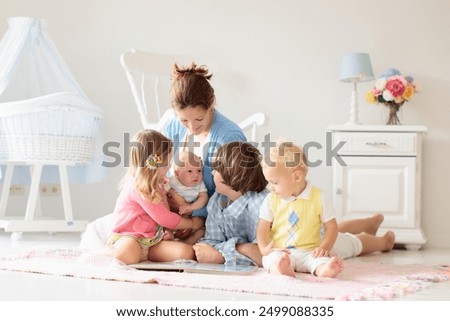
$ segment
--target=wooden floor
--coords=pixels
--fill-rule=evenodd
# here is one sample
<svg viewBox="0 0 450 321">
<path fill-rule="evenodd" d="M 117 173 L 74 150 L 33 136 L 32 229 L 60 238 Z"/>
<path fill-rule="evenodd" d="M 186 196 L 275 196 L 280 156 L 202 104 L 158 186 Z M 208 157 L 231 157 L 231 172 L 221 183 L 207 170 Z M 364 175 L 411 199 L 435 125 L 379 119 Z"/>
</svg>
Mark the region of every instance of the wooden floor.
<svg viewBox="0 0 450 321">
<path fill-rule="evenodd" d="M 249 294 L 210 290 L 179 288 L 155 285 L 105 281 L 65 277 L 56 277 L 36 274 L 4 271 L 0 271 L 0 300 L 48 300 L 52 301 L 65 300 L 73 301 L 84 300 L 104 300 L 127 301 L 150 300 L 154 298 L 160 300 L 181 301 L 186 300 L 221 301 L 238 300 L 278 301 L 299 300 L 298 298 L 292 298 L 269 295 Z M 80 235 L 76 234 L 64 233 L 53 235 L 45 234 L 24 234 L 21 240 L 13 241 L 10 234 L 0 231 L 0 256 L 23 252 L 28 248 L 38 245 L 59 246 L 77 246 L 80 240 Z M 429 265 L 442 264 L 450 264 L 450 249 L 436 249 L 426 248 L 419 251 L 395 250 L 389 253 L 378 253 L 363 257 L 354 258 L 354 260 L 367 261 L 374 261 L 401 264 L 409 264 L 416 263 Z M 395 300 L 450 301 L 450 281 L 435 284 L 428 288 L 412 294 L 395 299 Z"/>
</svg>

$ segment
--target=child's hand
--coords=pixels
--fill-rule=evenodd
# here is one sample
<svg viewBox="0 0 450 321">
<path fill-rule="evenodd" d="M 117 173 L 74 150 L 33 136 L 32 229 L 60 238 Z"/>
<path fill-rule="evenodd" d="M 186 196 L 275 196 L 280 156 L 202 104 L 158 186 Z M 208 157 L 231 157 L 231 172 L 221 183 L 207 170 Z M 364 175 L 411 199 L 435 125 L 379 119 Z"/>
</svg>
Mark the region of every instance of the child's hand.
<svg viewBox="0 0 450 321">
<path fill-rule="evenodd" d="M 179 214 L 182 215 L 187 214 L 191 214 L 192 210 L 191 206 L 188 204 L 184 204 L 179 207 Z"/>
<path fill-rule="evenodd" d="M 174 240 L 175 238 L 173 232 L 169 230 L 164 230 L 163 239 L 164 240 Z"/>
<path fill-rule="evenodd" d="M 204 219 L 200 217 L 192 217 L 191 219 L 193 223 L 193 227 L 192 228 L 193 230 L 197 230 L 203 228 L 204 226 Z"/>
<path fill-rule="evenodd" d="M 274 251 L 280 251 L 288 253 L 290 253 L 291 252 L 287 249 L 274 248 L 274 242 L 272 239 L 269 244 L 264 248 L 261 250 L 261 254 L 264 256 L 268 255 L 269 254 Z"/>
<path fill-rule="evenodd" d="M 317 257 L 329 257 L 331 253 L 331 252 L 328 251 L 324 249 L 319 247 L 314 250 L 313 249 L 312 256 L 316 258 Z"/>
</svg>

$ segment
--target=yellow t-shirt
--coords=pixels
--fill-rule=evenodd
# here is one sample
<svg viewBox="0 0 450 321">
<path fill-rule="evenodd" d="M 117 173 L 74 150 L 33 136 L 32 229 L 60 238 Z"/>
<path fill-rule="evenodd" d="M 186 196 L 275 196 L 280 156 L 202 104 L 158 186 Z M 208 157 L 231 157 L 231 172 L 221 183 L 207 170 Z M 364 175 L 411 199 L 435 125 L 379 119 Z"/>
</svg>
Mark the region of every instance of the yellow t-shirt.
<svg viewBox="0 0 450 321">
<path fill-rule="evenodd" d="M 323 211 L 322 202 L 322 193 L 320 189 L 312 187 L 309 194 L 309 199 L 297 198 L 291 201 L 284 200 L 272 193 L 270 195 L 270 208 L 274 216 L 270 236 L 274 242 L 274 246 L 278 248 L 296 248 L 308 250 L 315 249 L 320 245 L 321 239 L 322 215 Z"/>
</svg>

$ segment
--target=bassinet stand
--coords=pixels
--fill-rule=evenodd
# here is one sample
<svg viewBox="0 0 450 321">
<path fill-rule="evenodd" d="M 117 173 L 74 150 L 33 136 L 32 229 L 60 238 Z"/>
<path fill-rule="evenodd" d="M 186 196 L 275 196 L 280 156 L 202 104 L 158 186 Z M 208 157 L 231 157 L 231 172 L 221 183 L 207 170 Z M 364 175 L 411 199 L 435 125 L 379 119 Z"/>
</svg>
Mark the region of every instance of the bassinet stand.
<svg viewBox="0 0 450 321">
<path fill-rule="evenodd" d="M 0 228 L 2 228 L 7 232 L 13 232 L 11 236 L 14 239 L 19 239 L 23 232 L 47 232 L 51 233 L 60 232 L 84 232 L 88 221 L 74 221 L 73 215 L 68 176 L 67 173 L 67 166 L 75 165 L 75 163 L 66 161 L 39 161 L 6 161 L 6 169 L 2 191 L 0 198 Z M 43 217 L 39 217 L 40 212 L 39 187 L 42 171 L 44 165 L 58 165 L 64 212 L 64 219 L 47 219 Z M 14 167 L 19 165 L 25 165 L 30 167 L 31 175 L 31 184 L 24 219 L 17 219 L 10 217 L 6 217 L 6 208 L 10 192 Z"/>
</svg>

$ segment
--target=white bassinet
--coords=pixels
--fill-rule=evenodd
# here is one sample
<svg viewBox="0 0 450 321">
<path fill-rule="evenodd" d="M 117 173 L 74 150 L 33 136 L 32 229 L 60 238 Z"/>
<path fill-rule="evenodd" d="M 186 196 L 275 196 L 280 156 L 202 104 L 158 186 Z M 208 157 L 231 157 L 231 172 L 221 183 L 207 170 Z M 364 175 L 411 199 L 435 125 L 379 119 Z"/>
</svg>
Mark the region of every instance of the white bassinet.
<svg viewBox="0 0 450 321">
<path fill-rule="evenodd" d="M 94 141 L 98 133 L 102 115 L 98 108 L 79 96 L 68 93 L 56 93 L 22 101 L 18 101 L 0 104 L 0 161 L 62 161 L 79 164 L 89 162 L 94 152 Z"/>
<path fill-rule="evenodd" d="M 78 167 L 87 165 L 93 158 L 101 129 L 102 113 L 100 109 L 91 103 L 80 88 L 46 32 L 44 20 L 25 17 L 8 18 L 9 28 L 0 44 L 0 164 L 6 165 L 6 170 L 2 178 L 3 186 L 0 201 L 0 227 L 12 232 L 39 231 L 58 232 L 83 231 L 87 222 L 73 220 L 69 186 L 68 166 Z M 45 219 L 40 215 L 39 188 L 44 167 L 57 166 L 64 209 L 64 219 Z M 5 215 L 14 169 L 23 170 L 22 165 L 29 167 L 31 182 L 25 217 L 23 220 L 7 219 Z"/>
</svg>

